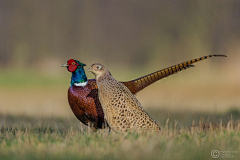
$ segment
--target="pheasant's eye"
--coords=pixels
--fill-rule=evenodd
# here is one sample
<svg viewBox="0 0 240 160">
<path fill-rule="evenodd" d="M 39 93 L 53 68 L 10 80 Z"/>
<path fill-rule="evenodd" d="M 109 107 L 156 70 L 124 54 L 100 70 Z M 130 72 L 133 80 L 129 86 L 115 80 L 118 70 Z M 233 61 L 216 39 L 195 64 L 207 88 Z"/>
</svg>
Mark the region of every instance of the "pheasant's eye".
<svg viewBox="0 0 240 160">
<path fill-rule="evenodd" d="M 95 67 L 99 70 L 101 69 L 101 66 L 99 66 Z"/>
<path fill-rule="evenodd" d="M 72 65 L 75 65 L 77 63 L 73 62 L 72 61 Z"/>
</svg>

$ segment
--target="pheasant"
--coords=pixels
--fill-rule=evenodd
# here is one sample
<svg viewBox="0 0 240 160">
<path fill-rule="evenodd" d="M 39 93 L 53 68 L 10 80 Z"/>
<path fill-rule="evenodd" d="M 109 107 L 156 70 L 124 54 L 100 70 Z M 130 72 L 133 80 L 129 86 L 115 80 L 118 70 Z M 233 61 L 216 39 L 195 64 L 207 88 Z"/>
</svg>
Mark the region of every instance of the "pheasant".
<svg viewBox="0 0 240 160">
<path fill-rule="evenodd" d="M 88 71 L 92 72 L 95 76 L 96 81 L 98 88 L 98 94 L 107 122 L 112 130 L 118 132 L 123 132 L 143 129 L 145 130 L 160 131 L 160 127 L 157 124 L 144 110 L 140 103 L 127 87 L 123 84 L 112 77 L 111 73 L 103 65 L 96 63 L 90 67 Z"/>
<path fill-rule="evenodd" d="M 84 68 L 85 64 L 73 59 L 69 59 L 66 63 L 61 66 L 63 67 L 67 67 L 67 70 L 72 73 L 72 75 L 69 89 L 68 90 L 68 101 L 71 108 L 74 114 L 80 121 L 86 125 L 90 125 L 94 129 L 99 129 L 103 128 L 104 120 L 104 114 L 100 103 L 98 97 L 98 88 L 95 79 L 87 79 Z M 224 55 L 210 55 L 188 61 L 160 70 L 139 78 L 126 82 L 121 82 L 132 92 L 130 93 L 135 94 L 151 84 L 161 79 L 185 69 L 194 66 L 190 64 L 192 64 L 202 60 L 217 56 L 218 57 L 227 57 Z"/>
</svg>

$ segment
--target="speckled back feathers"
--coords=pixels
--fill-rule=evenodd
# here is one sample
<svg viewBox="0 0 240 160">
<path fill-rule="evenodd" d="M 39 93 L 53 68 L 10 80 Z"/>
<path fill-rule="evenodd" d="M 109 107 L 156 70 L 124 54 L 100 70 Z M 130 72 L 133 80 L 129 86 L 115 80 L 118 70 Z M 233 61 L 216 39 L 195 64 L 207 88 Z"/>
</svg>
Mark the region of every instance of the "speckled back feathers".
<svg viewBox="0 0 240 160">
<path fill-rule="evenodd" d="M 104 113 L 107 121 L 112 130 L 117 131 L 123 132 L 127 130 L 137 130 L 142 129 L 159 131 L 160 127 L 156 123 L 143 109 L 140 103 L 125 85 L 113 78 L 108 70 L 104 66 L 104 70 L 101 74 L 96 81 L 98 86 L 99 99 L 103 108 Z M 103 65 L 99 64 L 94 65 L 99 65 L 103 67 Z"/>
</svg>

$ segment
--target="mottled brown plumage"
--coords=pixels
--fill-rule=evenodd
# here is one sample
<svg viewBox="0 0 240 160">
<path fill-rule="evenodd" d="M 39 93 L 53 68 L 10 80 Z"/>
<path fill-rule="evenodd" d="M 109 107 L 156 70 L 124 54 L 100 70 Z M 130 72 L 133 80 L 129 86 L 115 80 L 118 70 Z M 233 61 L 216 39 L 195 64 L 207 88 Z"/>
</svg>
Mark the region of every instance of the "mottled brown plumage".
<svg viewBox="0 0 240 160">
<path fill-rule="evenodd" d="M 130 131 L 137 130 L 141 130 L 160 131 L 160 127 L 157 124 L 147 113 L 142 107 L 140 103 L 127 87 L 123 84 L 112 77 L 110 73 L 103 65 L 97 63 L 92 65 L 92 66 L 89 70 L 96 76 L 96 80 L 98 88 L 98 94 L 104 113 L 106 119 L 111 129 L 118 132 L 124 132 L 128 130 Z"/>
</svg>

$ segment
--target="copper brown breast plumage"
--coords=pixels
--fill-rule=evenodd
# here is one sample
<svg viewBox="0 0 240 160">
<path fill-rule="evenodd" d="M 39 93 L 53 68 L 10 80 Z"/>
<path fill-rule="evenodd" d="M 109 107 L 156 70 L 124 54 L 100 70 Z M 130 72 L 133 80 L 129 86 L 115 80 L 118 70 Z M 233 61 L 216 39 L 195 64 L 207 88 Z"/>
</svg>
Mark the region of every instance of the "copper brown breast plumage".
<svg viewBox="0 0 240 160">
<path fill-rule="evenodd" d="M 138 130 L 160 131 L 160 127 L 157 124 L 147 113 L 142 107 L 140 103 L 127 87 L 120 82 L 113 78 L 110 73 L 103 65 L 99 64 L 93 64 L 89 71 L 95 74 L 98 88 L 98 95 L 104 112 L 105 118 L 110 127 L 112 131 L 122 132 Z"/>
<path fill-rule="evenodd" d="M 102 129 L 104 122 L 104 114 L 100 103 L 98 97 L 98 90 L 95 79 L 87 79 L 83 68 L 85 65 L 76 60 L 71 59 L 66 63 L 61 66 L 66 67 L 70 73 L 72 71 L 71 85 L 68 91 L 68 98 L 69 104 L 72 110 L 75 115 L 80 121 L 86 125 L 91 125 L 95 129 Z M 163 78 L 176 73 L 192 66 L 192 64 L 205 59 L 216 56 L 227 57 L 223 55 L 210 55 L 188 61 L 160 70 L 139 78 L 126 82 L 122 82 L 130 91 L 133 94 L 135 94 L 151 84 Z M 80 76 L 78 76 L 78 72 Z M 84 85 L 77 85 L 82 84 Z"/>
<path fill-rule="evenodd" d="M 102 108 L 97 95 L 98 90 L 97 89 L 96 81 L 93 79 L 89 80 L 88 79 L 88 83 L 85 87 L 77 86 L 70 86 L 68 92 L 68 98 L 69 104 L 72 110 L 75 115 L 80 121 L 86 125 L 88 125 L 96 129 L 104 127 L 104 116 Z"/>
</svg>

